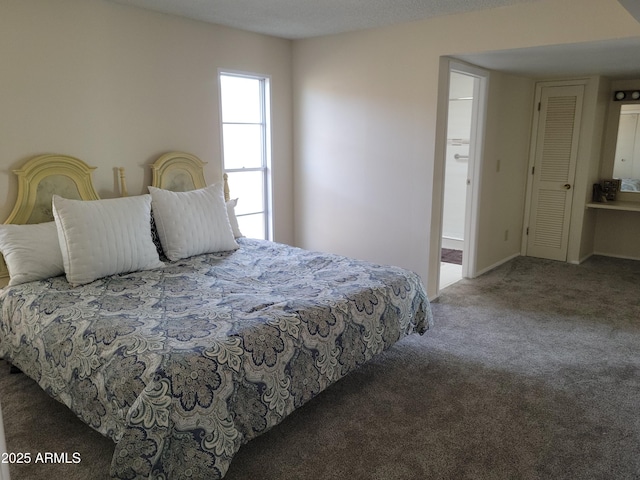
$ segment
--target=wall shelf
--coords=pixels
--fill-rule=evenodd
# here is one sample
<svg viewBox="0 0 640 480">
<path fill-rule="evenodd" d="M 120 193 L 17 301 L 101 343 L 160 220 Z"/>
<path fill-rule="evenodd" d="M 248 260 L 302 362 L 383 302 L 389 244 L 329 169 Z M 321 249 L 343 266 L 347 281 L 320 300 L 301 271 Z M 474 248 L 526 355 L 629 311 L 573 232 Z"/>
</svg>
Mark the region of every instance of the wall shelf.
<svg viewBox="0 0 640 480">
<path fill-rule="evenodd" d="M 622 201 L 610 201 L 608 202 L 594 202 L 586 204 L 587 208 L 611 210 L 626 211 L 640 212 L 640 202 Z"/>
</svg>

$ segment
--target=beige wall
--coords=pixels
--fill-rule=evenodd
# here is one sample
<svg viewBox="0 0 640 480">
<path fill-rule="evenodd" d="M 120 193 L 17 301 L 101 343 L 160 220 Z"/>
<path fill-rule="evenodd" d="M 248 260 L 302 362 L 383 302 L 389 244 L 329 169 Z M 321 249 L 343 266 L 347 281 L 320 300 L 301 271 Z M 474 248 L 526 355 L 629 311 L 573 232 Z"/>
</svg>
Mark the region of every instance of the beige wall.
<svg viewBox="0 0 640 480">
<path fill-rule="evenodd" d="M 574 202 L 570 230 L 570 243 L 567 260 L 572 263 L 579 263 L 594 254 L 596 225 L 597 218 L 593 210 L 586 208 L 586 204 L 592 201 L 592 185 L 600 180 L 599 172 L 602 161 L 602 152 L 603 136 L 607 119 L 607 111 L 610 101 L 610 81 L 602 77 L 591 78 L 586 88 L 583 115 L 582 136 L 587 141 L 582 141 L 578 154 L 581 168 L 577 169 L 574 184 Z"/>
<path fill-rule="evenodd" d="M 481 184 L 481 201 L 478 214 L 478 233 L 477 272 L 484 272 L 509 257 L 519 254 L 521 247 L 526 184 L 534 89 L 534 80 L 492 72 L 490 78 L 489 102 L 486 124 L 486 136 Z"/>
<path fill-rule="evenodd" d="M 442 168 L 435 160 L 440 158 L 436 143 L 440 57 L 447 55 L 615 38 L 640 35 L 640 25 L 614 0 L 541 0 L 514 6 L 419 21 L 391 27 L 294 42 L 295 201 L 296 242 L 303 247 L 325 250 L 414 269 L 424 278 L 431 298 L 436 294 L 436 264 L 438 260 L 440 188 L 433 180 L 441 178 Z M 507 258 L 514 247 L 510 242 L 491 243 L 490 235 L 503 236 L 506 223 L 498 220 L 502 210 L 491 212 L 485 210 L 481 215 L 485 222 L 493 223 L 489 233 L 484 233 L 477 265 L 491 264 L 497 257 Z M 500 147 L 497 133 L 486 149 L 515 151 L 513 174 L 517 178 L 527 160 L 528 137 L 521 130 L 511 146 Z M 486 188 L 482 190 L 481 205 L 522 204 L 523 186 L 517 192 Z M 525 81 L 524 90 L 530 93 L 531 86 Z M 525 106 L 524 97 L 518 97 L 519 105 Z"/>
<path fill-rule="evenodd" d="M 221 157 L 217 74 L 220 68 L 271 75 L 273 118 L 273 179 L 276 240 L 293 242 L 291 56 L 291 42 L 97 0 L 2 0 L 0 7 L 0 57 L 2 61 L 0 86 L 0 218 L 7 218 L 16 198 L 17 182 L 11 170 L 19 167 L 32 156 L 47 153 L 60 153 L 78 157 L 97 168 L 94 179 L 99 194 L 104 197 L 116 196 L 114 167 L 125 166 L 130 195 L 145 192 L 151 178 L 148 164 L 167 151 L 182 150 L 195 154 L 207 162 L 206 177 L 210 183 L 221 178 Z"/>
</svg>

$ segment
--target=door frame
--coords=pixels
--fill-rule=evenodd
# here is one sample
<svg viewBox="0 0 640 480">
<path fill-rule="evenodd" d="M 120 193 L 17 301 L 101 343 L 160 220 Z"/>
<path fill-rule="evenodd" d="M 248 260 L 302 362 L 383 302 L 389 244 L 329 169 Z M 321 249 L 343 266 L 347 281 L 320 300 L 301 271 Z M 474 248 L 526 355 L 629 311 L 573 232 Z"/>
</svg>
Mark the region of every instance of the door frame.
<svg viewBox="0 0 640 480">
<path fill-rule="evenodd" d="M 480 197 L 482 163 L 484 142 L 484 136 L 486 117 L 488 85 L 489 71 L 456 62 L 451 62 L 450 71 L 474 77 L 474 96 L 472 110 L 469 151 L 468 176 L 468 186 L 466 194 L 465 219 L 465 226 L 462 273 L 463 278 L 476 278 L 477 262 L 478 214 Z"/>
<path fill-rule="evenodd" d="M 440 256 L 442 241 L 444 194 L 449 93 L 450 87 L 450 75 L 452 71 L 472 76 L 479 80 L 474 84 L 474 105 L 470 141 L 468 178 L 471 182 L 467 195 L 465 213 L 465 232 L 462 276 L 466 278 L 474 278 L 477 274 L 477 244 L 479 223 L 478 219 L 481 185 L 481 174 L 482 170 L 490 72 L 479 67 L 449 57 L 441 57 L 436 134 L 436 151 L 434 159 L 434 181 L 432 211 L 433 224 L 438 226 L 432 229 L 430 253 L 429 284 L 436 286 L 428 289 L 430 298 L 435 298 L 439 295 L 440 269 Z"/>
</svg>

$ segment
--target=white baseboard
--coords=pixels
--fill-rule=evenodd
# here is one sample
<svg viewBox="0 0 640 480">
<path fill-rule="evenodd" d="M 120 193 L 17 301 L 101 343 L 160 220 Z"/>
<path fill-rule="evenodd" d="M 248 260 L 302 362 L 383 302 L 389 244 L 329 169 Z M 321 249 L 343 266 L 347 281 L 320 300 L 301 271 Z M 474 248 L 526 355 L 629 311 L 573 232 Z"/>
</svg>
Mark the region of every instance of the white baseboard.
<svg viewBox="0 0 640 480">
<path fill-rule="evenodd" d="M 631 256 L 618 255 L 600 252 L 595 252 L 587 254 L 578 261 L 572 261 L 567 263 L 578 265 L 589 259 L 591 257 L 595 255 L 621 259 L 630 260 L 640 261 L 640 258 Z M 520 253 L 516 253 L 496 263 L 477 272 L 474 278 L 482 275 L 494 269 L 503 264 L 508 262 L 517 257 L 522 255 Z"/>
<path fill-rule="evenodd" d="M 463 250 L 464 248 L 464 240 L 455 238 L 447 237 L 442 237 L 441 248 L 446 248 L 450 249 Z"/>
<path fill-rule="evenodd" d="M 592 252 L 593 253 L 589 253 L 582 257 L 578 260 L 573 260 L 569 261 L 568 259 L 567 263 L 574 265 L 579 265 L 587 260 L 592 256 L 596 254 Z"/>
<path fill-rule="evenodd" d="M 601 252 L 594 252 L 593 255 L 605 256 L 606 257 L 616 258 L 629 260 L 633 260 L 640 261 L 640 257 L 630 256 L 620 255 Z"/>
<path fill-rule="evenodd" d="M 512 255 L 503 259 L 496 263 L 477 272 L 476 273 L 474 278 L 484 274 L 496 268 L 501 265 L 510 261 L 522 255 L 520 253 L 516 253 Z"/>
</svg>

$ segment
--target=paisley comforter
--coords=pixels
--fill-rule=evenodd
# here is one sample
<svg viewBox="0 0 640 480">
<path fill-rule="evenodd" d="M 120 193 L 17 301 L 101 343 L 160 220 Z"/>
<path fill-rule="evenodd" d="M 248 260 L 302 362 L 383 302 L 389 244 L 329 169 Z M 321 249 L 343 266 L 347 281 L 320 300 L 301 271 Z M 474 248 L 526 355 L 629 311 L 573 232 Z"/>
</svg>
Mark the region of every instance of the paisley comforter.
<svg viewBox="0 0 640 480">
<path fill-rule="evenodd" d="M 43 389 L 74 411 L 85 423 L 117 442 L 110 473 L 114 478 L 221 479 L 241 445 L 282 421 L 292 411 L 402 337 L 413 332 L 424 333 L 432 321 L 429 304 L 418 276 L 400 268 L 379 266 L 342 257 L 310 252 L 269 242 L 241 239 L 238 251 L 197 256 L 160 269 L 105 278 L 74 289 L 62 277 L 10 287 L 0 291 L 0 354 L 37 381 Z"/>
</svg>

